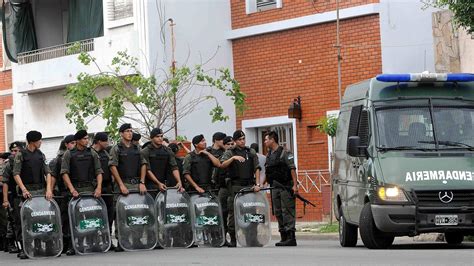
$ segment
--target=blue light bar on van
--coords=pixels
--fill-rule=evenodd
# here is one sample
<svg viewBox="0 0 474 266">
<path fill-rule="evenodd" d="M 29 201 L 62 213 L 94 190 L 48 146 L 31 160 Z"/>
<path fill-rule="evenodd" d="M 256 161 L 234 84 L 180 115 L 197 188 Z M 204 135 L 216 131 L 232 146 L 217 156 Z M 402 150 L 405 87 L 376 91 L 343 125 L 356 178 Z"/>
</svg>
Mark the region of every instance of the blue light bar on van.
<svg viewBox="0 0 474 266">
<path fill-rule="evenodd" d="M 400 74 L 385 74 L 377 75 L 376 78 L 378 81 L 385 82 L 446 82 L 444 81 L 451 82 L 467 82 L 474 81 L 474 74 L 466 73 L 454 73 L 450 74 L 442 73 L 434 73 L 422 72 L 424 73 Z"/>
</svg>

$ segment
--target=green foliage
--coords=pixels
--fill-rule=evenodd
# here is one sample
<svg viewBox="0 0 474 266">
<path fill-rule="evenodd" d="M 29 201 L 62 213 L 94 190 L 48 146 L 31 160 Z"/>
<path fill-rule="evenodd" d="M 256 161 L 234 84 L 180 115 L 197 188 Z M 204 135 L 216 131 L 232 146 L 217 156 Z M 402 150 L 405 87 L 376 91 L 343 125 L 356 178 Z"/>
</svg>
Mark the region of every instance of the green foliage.
<svg viewBox="0 0 474 266">
<path fill-rule="evenodd" d="M 453 12 L 454 21 L 456 25 L 466 28 L 466 29 L 470 35 L 474 32 L 474 0 L 426 0 L 425 4 L 440 8 L 447 8 Z"/>
<path fill-rule="evenodd" d="M 183 107 L 176 111 L 178 120 L 191 113 L 200 103 L 214 99 L 215 105 L 210 112 L 212 122 L 226 121 L 230 118 L 224 114 L 224 110 L 215 97 L 210 93 L 214 90 L 221 91 L 233 101 L 238 112 L 242 113 L 246 109 L 245 100 L 245 95 L 241 92 L 239 83 L 232 77 L 228 69 L 215 70 L 213 76 L 203 69 L 202 65 L 197 65 L 193 68 L 183 66 L 170 69 L 170 75 L 165 77 L 160 82 L 155 76 L 145 77 L 140 71 L 138 65 L 138 59 L 130 55 L 125 51 L 120 51 L 113 59 L 109 67 L 110 71 L 103 71 L 98 65 L 95 58 L 85 52 L 81 52 L 78 58 L 83 65 L 95 65 L 100 73 L 94 75 L 82 73 L 77 76 L 78 83 L 67 87 L 65 96 L 68 101 L 66 117 L 69 122 L 75 124 L 77 129 L 87 128 L 87 124 L 92 118 L 101 117 L 106 121 L 105 131 L 109 131 L 113 139 L 118 136 L 117 128 L 123 119 L 131 120 L 138 131 L 147 136 L 154 127 L 161 127 L 166 132 L 173 129 L 169 120 L 172 116 L 174 98 L 177 99 L 178 107 Z M 185 95 L 196 88 L 201 90 L 198 97 L 194 97 L 189 103 L 181 101 Z M 76 52 L 74 46 L 70 52 Z M 209 93 L 202 93 L 207 89 Z"/>
<path fill-rule="evenodd" d="M 178 135 L 176 138 L 176 141 L 181 142 L 183 142 L 187 140 L 187 137 L 186 136 L 182 136 Z"/>
<path fill-rule="evenodd" d="M 320 227 L 319 233 L 333 233 L 338 232 L 339 228 L 339 224 L 338 223 L 334 223 L 332 224 L 327 224 Z"/>
<path fill-rule="evenodd" d="M 336 135 L 337 128 L 338 118 L 334 116 L 323 116 L 318 120 L 317 127 L 319 130 L 321 132 L 331 137 L 335 137 Z"/>
</svg>

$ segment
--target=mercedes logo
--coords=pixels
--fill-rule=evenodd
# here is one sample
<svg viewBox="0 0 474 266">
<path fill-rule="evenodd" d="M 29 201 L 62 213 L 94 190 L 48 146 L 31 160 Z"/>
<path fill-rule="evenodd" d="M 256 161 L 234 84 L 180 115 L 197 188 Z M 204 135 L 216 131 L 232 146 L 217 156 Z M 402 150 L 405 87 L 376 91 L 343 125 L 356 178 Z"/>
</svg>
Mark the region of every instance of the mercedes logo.
<svg viewBox="0 0 474 266">
<path fill-rule="evenodd" d="M 440 201 L 446 204 L 451 202 L 453 200 L 454 196 L 453 192 L 451 191 L 440 191 L 439 193 L 439 197 Z"/>
</svg>

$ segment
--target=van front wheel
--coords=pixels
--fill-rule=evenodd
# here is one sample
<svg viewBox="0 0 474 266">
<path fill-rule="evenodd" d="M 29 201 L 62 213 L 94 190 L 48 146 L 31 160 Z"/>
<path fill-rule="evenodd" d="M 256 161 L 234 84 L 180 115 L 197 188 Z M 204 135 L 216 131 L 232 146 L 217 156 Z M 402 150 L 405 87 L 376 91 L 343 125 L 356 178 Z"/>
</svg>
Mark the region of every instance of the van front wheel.
<svg viewBox="0 0 474 266">
<path fill-rule="evenodd" d="M 370 249 L 385 249 L 391 246 L 394 240 L 394 236 L 387 235 L 377 229 L 374 221 L 370 202 L 367 202 L 364 206 L 362 210 L 360 218 L 359 227 L 361 238 L 365 246 Z"/>
<path fill-rule="evenodd" d="M 453 245 L 458 245 L 462 243 L 464 239 L 464 235 L 463 234 L 448 232 L 446 233 L 445 234 L 445 240 L 448 244 Z"/>
<path fill-rule="evenodd" d="M 339 209 L 339 237 L 340 245 L 343 247 L 352 247 L 356 246 L 357 242 L 358 230 L 357 226 L 347 223 L 345 219 L 341 209 Z"/>
</svg>

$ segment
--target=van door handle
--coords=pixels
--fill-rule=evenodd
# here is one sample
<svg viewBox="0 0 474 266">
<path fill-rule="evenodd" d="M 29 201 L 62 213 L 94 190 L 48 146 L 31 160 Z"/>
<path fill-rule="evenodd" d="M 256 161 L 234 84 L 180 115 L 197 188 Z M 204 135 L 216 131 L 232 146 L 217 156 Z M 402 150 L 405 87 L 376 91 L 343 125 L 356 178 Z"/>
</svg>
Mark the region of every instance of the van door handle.
<svg viewBox="0 0 474 266">
<path fill-rule="evenodd" d="M 338 184 L 346 184 L 349 182 L 346 180 L 335 180 L 335 183 Z"/>
</svg>

